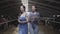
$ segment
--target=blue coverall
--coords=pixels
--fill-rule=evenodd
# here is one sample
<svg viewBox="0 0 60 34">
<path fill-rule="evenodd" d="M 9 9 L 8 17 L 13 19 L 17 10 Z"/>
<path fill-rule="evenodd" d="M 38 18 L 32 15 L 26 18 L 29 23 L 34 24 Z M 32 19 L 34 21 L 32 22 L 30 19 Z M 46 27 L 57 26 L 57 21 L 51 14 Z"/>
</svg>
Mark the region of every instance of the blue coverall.
<svg viewBox="0 0 60 34">
<path fill-rule="evenodd" d="M 28 34 L 28 24 L 26 23 L 19 23 L 18 27 L 19 25 L 19 34 Z M 17 19 L 21 21 L 26 21 L 26 17 L 25 16 L 21 16 Z"/>
</svg>

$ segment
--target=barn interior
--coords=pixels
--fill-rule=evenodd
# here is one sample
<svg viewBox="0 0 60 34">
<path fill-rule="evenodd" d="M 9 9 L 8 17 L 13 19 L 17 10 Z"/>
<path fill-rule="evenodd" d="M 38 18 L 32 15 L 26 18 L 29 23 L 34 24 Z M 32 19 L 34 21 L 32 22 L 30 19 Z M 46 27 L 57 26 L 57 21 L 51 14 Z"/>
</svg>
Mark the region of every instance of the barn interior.
<svg viewBox="0 0 60 34">
<path fill-rule="evenodd" d="M 26 7 L 26 11 L 31 11 L 31 7 L 34 3 L 37 7 L 37 11 L 39 12 L 40 16 L 41 20 L 40 18 L 39 27 L 39 34 L 60 34 L 60 0 L 0 0 L 0 34 L 18 34 L 18 28 L 19 30 L 18 25 L 18 20 L 17 22 L 18 17 L 18 14 L 21 13 L 20 8 L 20 7 L 23 3 Z M 29 34 L 29 32 L 27 33 Z"/>
</svg>

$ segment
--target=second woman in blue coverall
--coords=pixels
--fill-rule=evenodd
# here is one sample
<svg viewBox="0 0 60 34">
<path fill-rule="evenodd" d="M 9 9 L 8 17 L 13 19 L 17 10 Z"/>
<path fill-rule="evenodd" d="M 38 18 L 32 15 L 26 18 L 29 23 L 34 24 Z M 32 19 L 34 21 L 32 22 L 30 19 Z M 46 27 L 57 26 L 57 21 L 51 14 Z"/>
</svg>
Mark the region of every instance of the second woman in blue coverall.
<svg viewBox="0 0 60 34">
<path fill-rule="evenodd" d="M 39 28 L 38 27 L 39 17 L 40 17 L 38 12 L 36 10 L 36 6 L 34 5 L 32 5 L 32 12 L 30 14 L 30 18 L 31 20 L 30 25 L 31 23 L 30 28 L 30 34 L 38 34 Z"/>
</svg>

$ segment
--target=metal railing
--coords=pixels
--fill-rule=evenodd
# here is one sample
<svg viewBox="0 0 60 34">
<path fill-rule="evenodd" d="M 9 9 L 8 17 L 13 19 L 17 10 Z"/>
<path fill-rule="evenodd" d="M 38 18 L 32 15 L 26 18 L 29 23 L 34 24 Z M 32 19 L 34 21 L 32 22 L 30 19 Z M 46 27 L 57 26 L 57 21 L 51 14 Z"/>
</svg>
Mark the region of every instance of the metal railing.
<svg viewBox="0 0 60 34">
<path fill-rule="evenodd" d="M 0 23 L 0 25 L 6 23 L 11 22 L 16 20 L 18 19 L 12 19 L 14 20 L 10 20 L 5 22 Z"/>
</svg>

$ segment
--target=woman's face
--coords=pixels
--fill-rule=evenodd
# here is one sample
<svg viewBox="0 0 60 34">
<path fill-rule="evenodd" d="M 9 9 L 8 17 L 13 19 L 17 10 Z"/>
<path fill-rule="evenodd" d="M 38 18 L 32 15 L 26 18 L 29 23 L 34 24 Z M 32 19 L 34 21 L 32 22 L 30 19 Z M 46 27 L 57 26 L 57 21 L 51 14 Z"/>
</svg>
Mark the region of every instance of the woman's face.
<svg viewBox="0 0 60 34">
<path fill-rule="evenodd" d="M 22 7 L 21 5 L 20 9 L 23 13 L 24 10 L 23 5 Z"/>
<path fill-rule="evenodd" d="M 35 11 L 36 10 L 35 6 L 32 6 L 32 11 Z"/>
</svg>

